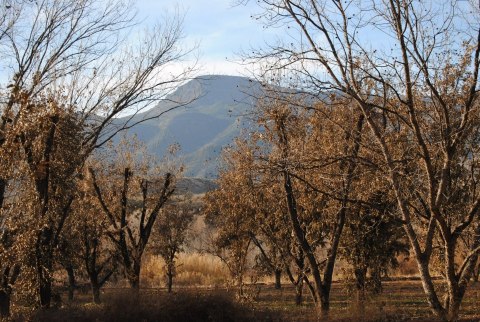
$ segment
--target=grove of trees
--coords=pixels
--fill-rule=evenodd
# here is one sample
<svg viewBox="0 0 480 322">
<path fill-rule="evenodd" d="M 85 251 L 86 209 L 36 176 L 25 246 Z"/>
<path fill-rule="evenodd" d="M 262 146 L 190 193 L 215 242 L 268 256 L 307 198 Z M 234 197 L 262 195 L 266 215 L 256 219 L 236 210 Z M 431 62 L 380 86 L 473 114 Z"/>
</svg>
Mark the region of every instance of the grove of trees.
<svg viewBox="0 0 480 322">
<path fill-rule="evenodd" d="M 480 5 L 474 1 L 359 0 L 257 0 L 260 10 L 254 17 L 268 28 L 284 28 L 286 37 L 243 55 L 264 85 L 250 117 L 257 126 L 245 131 L 231 146 L 225 148 L 215 190 L 206 193 L 202 207 L 206 223 L 213 229 L 206 251 L 222 259 L 242 300 L 246 298 L 247 271 L 275 275 L 275 288 L 281 288 L 282 276 L 294 286 L 296 305 L 304 301 L 304 287 L 310 294 L 318 319 L 329 316 L 332 285 L 340 258 L 348 267 L 345 277 L 353 282 L 357 303 L 361 308 L 367 291 L 382 292 L 382 279 L 404 254 L 415 260 L 426 300 L 434 316 L 443 321 L 457 321 L 469 283 L 479 275 L 480 229 L 480 176 L 478 159 L 480 146 Z M 0 316 L 9 317 L 13 293 L 22 295 L 30 307 L 49 309 L 54 297 L 54 272 L 65 269 L 69 286 L 69 299 L 73 299 L 78 276 L 86 277 L 90 284 L 93 302 L 100 303 L 100 289 L 114 276 L 124 276 L 135 294 L 139 293 L 142 264 L 147 248 L 164 259 L 168 293 L 176 273 L 176 257 L 187 241 L 187 231 L 199 207 L 190 205 L 187 196 L 176 196 L 176 184 L 183 168 L 168 152 L 164 161 L 152 160 L 135 140 L 114 145 L 110 140 L 141 121 L 134 116 L 158 101 L 188 78 L 193 68 L 166 73 L 169 64 L 184 60 L 192 51 L 182 46 L 182 16 L 175 12 L 151 29 L 141 33 L 130 2 L 121 0 L 0 0 L 0 66 L 2 73 L 0 91 Z M 120 124 L 118 116 L 132 115 Z M 166 110 L 147 117 L 160 117 Z"/>
<path fill-rule="evenodd" d="M 123 1 L 66 0 L 4 1 L 0 5 L 0 61 L 2 73 L 0 112 L 0 206 L 1 232 L 0 267 L 1 271 L 0 312 L 3 317 L 9 315 L 12 291 L 32 293 L 36 306 L 46 308 L 51 306 L 53 274 L 57 265 L 63 265 L 69 273 L 71 284 L 75 283 L 73 267 L 84 267 L 92 283 L 94 298 L 98 302 L 98 289 L 112 275 L 113 260 L 122 265 L 133 287 L 137 287 L 140 261 L 159 211 L 174 191 L 175 172 L 166 169 L 161 189 L 152 191 L 153 168 L 138 169 L 122 163 L 103 162 L 92 165 L 94 154 L 117 133 L 134 125 L 139 119 L 131 118 L 119 125 L 114 118 L 126 113 L 135 115 L 163 98 L 189 75 L 192 68 L 165 73 L 170 64 L 184 59 L 192 50 L 182 46 L 182 15 L 174 12 L 152 28 L 141 31 L 131 3 Z M 138 208 L 141 214 L 138 228 L 126 219 Z M 113 256 L 103 241 L 106 235 L 122 256 Z M 109 187 L 102 185 L 104 175 L 110 175 Z M 132 206 L 133 200 L 140 200 L 141 204 Z M 142 193 L 136 196 L 133 187 Z"/>
<path fill-rule="evenodd" d="M 230 152 L 242 165 L 231 164 L 221 176 L 248 175 L 243 190 L 233 189 L 235 204 L 247 202 L 242 211 L 257 217 L 260 212 L 251 208 L 262 204 L 253 200 L 275 188 L 285 203 L 274 223 L 281 223 L 286 213 L 290 228 L 305 257 L 309 272 L 303 277 L 310 290 L 320 316 L 328 314 L 331 277 L 345 228 L 357 224 L 359 229 L 368 229 L 367 215 L 391 224 L 401 222 L 408 241 L 410 251 L 417 264 L 426 298 L 434 315 L 443 321 L 457 320 L 462 301 L 477 264 L 480 247 L 480 196 L 478 191 L 479 107 L 480 29 L 480 7 L 475 1 L 374 1 L 260 0 L 262 11 L 255 17 L 269 28 L 284 28 L 289 37 L 268 44 L 265 48 L 255 48 L 245 55 L 245 61 L 257 64 L 260 78 L 286 85 L 293 83 L 292 93 L 299 89 L 301 93 L 291 96 L 286 90 L 269 96 L 259 104 L 267 106 L 256 119 L 262 128 L 236 147 L 240 152 Z M 356 267 L 357 280 L 361 285 L 368 259 L 366 250 L 351 251 L 351 261 Z M 438 274 L 442 277 L 442 288 L 436 287 L 432 277 Z M 375 265 L 387 265 L 395 262 L 376 258 Z M 385 254 L 403 251 L 402 242 Z M 242 160 L 234 153 L 252 156 Z M 349 238 L 363 238 L 350 233 Z"/>
</svg>

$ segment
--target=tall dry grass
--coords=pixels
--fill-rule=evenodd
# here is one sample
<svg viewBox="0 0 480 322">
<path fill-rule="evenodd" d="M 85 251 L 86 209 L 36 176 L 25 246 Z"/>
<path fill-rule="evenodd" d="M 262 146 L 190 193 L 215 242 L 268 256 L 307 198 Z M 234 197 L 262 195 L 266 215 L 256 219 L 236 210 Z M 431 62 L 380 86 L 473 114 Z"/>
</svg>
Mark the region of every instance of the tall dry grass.
<svg viewBox="0 0 480 322">
<path fill-rule="evenodd" d="M 189 287 L 207 287 L 214 288 L 226 285 L 229 277 L 227 269 L 218 258 L 208 254 L 194 253 L 180 253 L 177 260 L 177 271 L 174 280 L 174 286 Z M 146 259 L 142 269 L 142 274 L 141 279 L 144 287 L 164 287 L 166 282 L 164 262 L 162 258 L 158 256 L 151 255 Z"/>
</svg>

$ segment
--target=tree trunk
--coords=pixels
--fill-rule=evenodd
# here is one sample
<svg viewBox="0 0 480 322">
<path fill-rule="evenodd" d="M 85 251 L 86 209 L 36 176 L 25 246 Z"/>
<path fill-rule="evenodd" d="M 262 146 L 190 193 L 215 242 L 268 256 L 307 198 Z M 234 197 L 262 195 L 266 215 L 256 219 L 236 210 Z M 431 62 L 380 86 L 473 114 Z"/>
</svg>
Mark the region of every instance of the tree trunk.
<svg viewBox="0 0 480 322">
<path fill-rule="evenodd" d="M 243 272 L 241 271 L 236 274 L 239 274 L 235 277 L 236 289 L 236 293 L 237 298 L 242 299 L 244 295 L 244 291 L 243 286 L 244 286 L 243 279 Z"/>
<path fill-rule="evenodd" d="M 321 312 L 321 317 L 324 317 L 328 319 L 328 315 L 330 307 L 329 308 L 330 303 L 329 299 L 330 291 L 330 287 L 325 287 L 324 285 L 320 291 L 320 292 L 322 295 L 320 296 Z"/>
<path fill-rule="evenodd" d="M 98 304 L 101 302 L 100 297 L 100 291 L 101 285 L 98 280 L 98 274 L 96 270 L 94 270 L 89 272 L 89 276 L 92 294 L 92 297 L 93 303 Z"/>
<path fill-rule="evenodd" d="M 382 285 L 381 274 L 380 270 L 378 268 L 374 268 L 371 272 L 372 287 L 372 291 L 374 294 L 378 294 L 382 293 L 383 289 Z"/>
<path fill-rule="evenodd" d="M 8 181 L 0 177 L 0 208 L 4 207 L 3 206 L 4 199 L 5 193 L 7 182 Z"/>
<path fill-rule="evenodd" d="M 434 314 L 442 320 L 446 321 L 447 319 L 446 313 L 444 308 L 443 308 L 435 290 L 432 278 L 429 271 L 428 262 L 424 261 L 421 255 L 415 254 L 417 257 L 417 261 L 421 279 L 423 288 L 426 295 L 431 309 Z"/>
<path fill-rule="evenodd" d="M 292 182 L 288 171 L 284 171 L 283 174 L 285 195 L 287 200 L 288 211 L 293 231 L 310 265 L 315 287 L 312 295 L 315 300 L 315 304 L 318 318 L 327 317 L 329 308 L 329 287 L 323 286 L 320 270 L 313 249 L 305 237 L 305 233 L 302 228 L 299 219 L 295 196 L 294 197 Z"/>
<path fill-rule="evenodd" d="M 295 304 L 298 305 L 302 305 L 303 301 L 303 278 L 301 278 L 295 286 Z"/>
<path fill-rule="evenodd" d="M 310 265 L 312 275 L 314 280 L 317 311 L 318 317 L 328 317 L 330 291 L 333 278 L 333 273 L 337 255 L 337 251 L 344 226 L 347 207 L 346 207 L 354 171 L 356 168 L 356 163 L 350 163 L 347 169 L 345 185 L 343 194 L 342 207 L 337 215 L 336 226 L 332 240 L 332 244 L 328 252 L 326 265 L 323 276 L 325 281 L 322 283 L 322 278 L 314 249 L 311 246 L 307 240 L 298 216 L 296 200 L 289 171 L 287 169 L 283 170 L 283 183 L 288 210 L 293 230 L 300 245 Z M 288 149 L 288 140 L 284 123 L 278 120 L 277 125 L 277 129 L 279 133 L 280 145 L 282 152 L 282 156 L 286 158 L 289 156 Z M 360 144 L 360 140 L 364 122 L 364 117 L 362 113 L 357 121 L 352 156 L 358 155 Z"/>
<path fill-rule="evenodd" d="M 479 281 L 480 270 L 480 266 L 477 262 L 477 265 L 472 275 L 473 282 L 476 283 Z"/>
<path fill-rule="evenodd" d="M 49 277 L 45 276 L 41 276 L 39 282 L 39 288 L 40 304 L 41 308 L 45 308 L 46 309 L 50 308 L 52 295 L 51 281 Z"/>
<path fill-rule="evenodd" d="M 167 292 L 170 293 L 172 292 L 173 278 L 173 271 L 170 265 L 168 265 L 167 272 L 166 271 L 167 283 Z"/>
<path fill-rule="evenodd" d="M 450 299 L 448 308 L 447 319 L 449 321 L 457 321 L 458 319 L 460 307 L 462 300 L 462 298 L 454 297 L 456 298 Z"/>
<path fill-rule="evenodd" d="M 100 285 L 97 283 L 91 282 L 92 297 L 93 301 L 95 304 L 99 304 L 101 303 L 100 296 Z"/>
<path fill-rule="evenodd" d="M 52 272 L 51 258 L 49 257 L 50 253 L 37 251 L 37 275 L 39 291 L 39 301 L 40 307 L 46 309 L 50 308 L 51 304 L 52 294 L 52 282 L 50 274 L 51 270 Z"/>
<path fill-rule="evenodd" d="M 140 286 L 140 265 L 134 264 L 132 269 L 129 272 L 127 277 L 131 288 L 136 291 L 138 291 Z"/>
<path fill-rule="evenodd" d="M 133 276 L 130 276 L 128 279 L 130 287 L 135 290 L 139 290 L 139 276 L 137 275 Z"/>
<path fill-rule="evenodd" d="M 51 307 L 52 291 L 52 279 L 51 274 L 53 266 L 53 251 L 51 243 L 52 237 L 52 231 L 49 227 L 45 227 L 40 231 L 36 241 L 35 249 L 36 261 L 36 269 L 38 286 L 39 304 L 41 308 L 47 309 Z"/>
<path fill-rule="evenodd" d="M 359 316 L 364 316 L 365 311 L 364 310 L 365 299 L 366 269 L 362 268 L 358 268 L 354 270 L 355 280 L 356 295 L 355 304 L 355 309 Z"/>
<path fill-rule="evenodd" d="M 72 265 L 68 265 L 66 268 L 67 273 L 68 277 L 68 299 L 69 301 L 73 301 L 74 299 L 74 292 L 76 288 L 75 274 L 74 269 Z"/>
<path fill-rule="evenodd" d="M 10 305 L 11 295 L 11 291 L 9 287 L 6 288 L 8 289 L 4 289 L 0 290 L 0 316 L 2 320 L 9 317 L 10 315 Z"/>
<path fill-rule="evenodd" d="M 275 277 L 275 289 L 281 289 L 281 273 L 282 273 L 281 269 L 275 269 L 274 273 Z"/>
<path fill-rule="evenodd" d="M 140 286 L 141 261 L 141 254 L 140 257 L 134 258 L 136 257 L 130 258 L 129 257 L 129 261 L 131 261 L 131 265 L 127 266 L 125 262 L 124 266 L 125 264 L 125 270 L 127 279 L 129 283 L 130 287 L 134 292 L 138 293 Z"/>
</svg>

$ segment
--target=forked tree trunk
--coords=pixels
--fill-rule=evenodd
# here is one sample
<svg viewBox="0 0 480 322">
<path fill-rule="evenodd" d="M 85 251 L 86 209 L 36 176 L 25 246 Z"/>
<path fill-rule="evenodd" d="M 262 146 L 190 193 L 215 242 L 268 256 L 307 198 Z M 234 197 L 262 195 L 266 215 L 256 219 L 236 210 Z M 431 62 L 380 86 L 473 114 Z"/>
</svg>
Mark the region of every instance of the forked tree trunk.
<svg viewBox="0 0 480 322">
<path fill-rule="evenodd" d="M 328 318 L 328 314 L 330 307 L 330 292 L 333 279 L 333 275 L 334 267 L 336 262 L 337 252 L 345 221 L 348 197 L 353 179 L 353 174 L 356 167 L 355 163 L 351 162 L 347 165 L 345 175 L 346 179 L 342 197 L 342 203 L 336 218 L 336 226 L 333 232 L 331 240 L 331 245 L 327 253 L 327 258 L 325 267 L 323 271 L 323 281 L 319 266 L 314 249 L 307 240 L 305 232 L 302 227 L 297 209 L 297 204 L 290 172 L 287 168 L 282 171 L 283 179 L 283 186 L 285 194 L 290 221 L 297 240 L 310 266 L 314 284 L 314 288 L 311 292 L 314 299 L 318 318 Z M 360 147 L 361 135 L 364 123 L 364 115 L 360 114 L 356 123 L 356 131 L 352 140 L 353 144 L 352 149 L 349 153 L 347 144 L 344 150 L 353 157 L 357 157 Z M 289 154 L 289 144 L 286 130 L 286 126 L 282 120 L 277 120 L 276 124 L 280 147 L 282 151 L 282 157 L 288 160 Z"/>
<path fill-rule="evenodd" d="M 442 320 L 447 321 L 446 313 L 436 293 L 432 278 L 430 274 L 429 265 L 429 258 L 422 253 L 418 251 L 418 249 L 413 248 L 414 253 L 416 257 L 417 264 L 419 271 L 423 289 L 427 298 L 432 313 Z"/>
<path fill-rule="evenodd" d="M 130 287 L 136 292 L 138 292 L 140 287 L 140 279 L 141 267 L 141 263 L 140 259 L 138 259 L 133 261 L 132 267 L 130 269 L 127 273 L 127 277 Z"/>
<path fill-rule="evenodd" d="M 96 256 L 92 257 L 89 265 L 88 272 L 92 294 L 92 301 L 97 304 L 101 303 L 100 291 L 103 286 L 109 279 L 113 274 L 115 270 L 109 270 L 101 279 L 100 276 L 102 268 L 105 263 L 98 268 L 96 262 Z"/>
<path fill-rule="evenodd" d="M 283 174 L 284 182 L 284 186 L 287 202 L 288 210 L 293 231 L 311 267 L 311 272 L 314 282 L 315 287 L 311 290 L 315 305 L 317 316 L 319 318 L 328 318 L 329 306 L 329 299 L 330 285 L 324 285 L 314 251 L 305 237 L 305 233 L 302 228 L 299 219 L 296 202 L 291 181 L 290 174 L 285 170 Z"/>
</svg>

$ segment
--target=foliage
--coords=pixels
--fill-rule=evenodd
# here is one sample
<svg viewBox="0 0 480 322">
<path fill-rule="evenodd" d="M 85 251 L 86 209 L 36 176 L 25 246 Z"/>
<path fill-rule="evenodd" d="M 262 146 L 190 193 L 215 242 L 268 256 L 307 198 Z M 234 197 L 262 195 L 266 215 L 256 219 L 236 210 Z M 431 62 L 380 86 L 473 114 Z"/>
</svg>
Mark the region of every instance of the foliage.
<svg viewBox="0 0 480 322">
<path fill-rule="evenodd" d="M 256 120 L 263 130 L 251 133 L 236 141 L 236 147 L 226 151 L 226 168 L 221 173 L 218 181 L 219 189 L 207 196 L 207 210 L 220 231 L 216 239 L 216 246 L 225 250 L 234 245 L 241 246 L 239 242 L 252 243 L 258 248 L 262 259 L 267 261 L 275 271 L 275 266 L 285 271 L 291 282 L 299 288 L 299 297 L 305 281 L 319 310 L 326 310 L 336 256 L 347 212 L 347 204 L 354 192 L 358 165 L 350 160 L 358 156 L 363 119 L 358 113 L 345 113 L 341 110 L 335 111 L 321 102 L 316 103 L 308 110 L 301 107 L 309 101 L 296 98 L 296 104 L 286 104 L 286 100 L 294 100 L 290 97 L 274 96 L 275 92 L 260 103 Z M 247 247 L 239 248 L 246 252 Z M 322 259 L 323 254 L 327 254 L 326 258 Z M 236 263 L 235 268 L 242 267 Z M 242 258 L 237 255 L 232 258 Z"/>
<path fill-rule="evenodd" d="M 398 263 L 397 258 L 401 255 L 409 255 L 409 249 L 405 238 L 403 232 L 401 223 L 395 215 L 396 208 L 394 204 L 386 198 L 383 192 L 377 191 L 372 194 L 372 198 L 368 200 L 365 205 L 352 205 L 351 214 L 347 224 L 341 244 L 341 255 L 351 266 L 351 274 L 348 278 L 354 278 L 355 282 L 355 288 L 358 293 L 357 298 L 361 303 L 364 299 L 366 291 L 370 291 L 376 295 L 382 291 L 382 276 L 387 276 L 389 270 L 398 267 Z M 370 278 L 366 279 L 369 272 Z"/>
<path fill-rule="evenodd" d="M 292 31 L 291 42 L 272 45 L 263 50 L 254 50 L 246 59 L 262 64 L 264 76 L 277 75 L 279 71 L 291 79 L 300 79 L 305 90 L 322 100 L 330 95 L 351 101 L 350 106 L 363 115 L 370 138 L 365 141 L 374 158 L 369 160 L 379 171 L 379 178 L 390 183 L 413 257 L 417 261 L 426 297 L 435 315 L 441 320 L 457 320 L 462 301 L 478 258 L 480 239 L 476 238 L 464 255 L 459 250 L 462 246 L 461 238 L 470 230 L 480 237 L 478 217 L 480 201 L 477 165 L 479 129 L 479 87 L 480 49 L 478 22 L 480 13 L 477 2 L 440 1 L 436 2 L 408 1 L 357 1 L 289 0 L 258 1 L 264 10 L 258 17 L 268 26 L 277 26 Z M 442 272 L 445 293 L 435 287 L 431 276 L 435 273 L 437 255 L 444 256 Z M 374 40 L 376 32 L 382 34 L 385 40 L 380 42 Z M 439 248 L 445 254 L 435 254 Z"/>
<path fill-rule="evenodd" d="M 9 315 L 10 291 L 18 277 L 17 291 L 36 292 L 37 306 L 49 308 L 52 296 L 52 276 L 55 268 L 57 250 L 65 248 L 62 232 L 69 229 L 76 220 L 66 220 L 73 215 L 72 202 L 78 197 L 76 189 L 86 161 L 94 149 L 101 146 L 121 130 L 133 126 L 132 119 L 112 127 L 112 119 L 124 111 L 139 112 L 157 99 L 161 99 L 183 79 L 190 69 L 165 77 L 162 71 L 168 64 L 185 57 L 190 51 L 179 46 L 181 35 L 181 17 L 177 14 L 167 19 L 164 24 L 137 36 L 137 44 L 125 36 L 135 30 L 135 19 L 131 4 L 120 1 L 99 2 L 95 1 L 52 0 L 26 1 L 2 1 L 0 12 L 0 64 L 6 78 L 0 87 L 2 99 L 0 106 L 0 209 L 3 229 L 14 243 L 6 243 L 0 251 L 3 259 L 1 263 L 4 285 L 0 302 L 2 316 Z"/>
<path fill-rule="evenodd" d="M 178 254 L 184 251 L 185 244 L 186 246 L 189 229 L 194 219 L 194 216 L 198 213 L 198 209 L 187 195 L 183 201 L 181 197 L 176 200 L 172 200 L 170 204 L 166 204 L 161 210 L 158 219 L 155 224 L 152 244 L 153 253 L 161 256 L 165 263 L 165 273 L 167 280 L 167 288 L 169 293 L 172 291 L 173 277 L 176 276 L 176 262 Z"/>
</svg>

